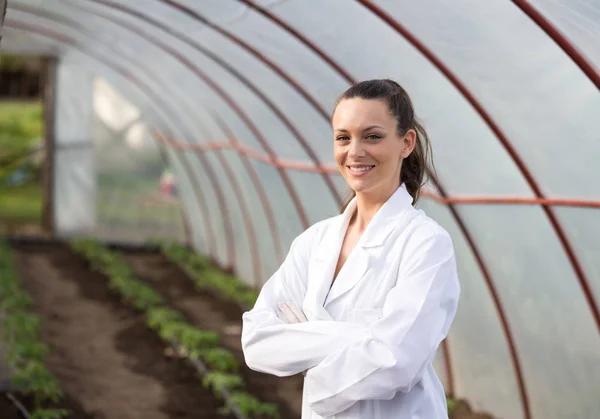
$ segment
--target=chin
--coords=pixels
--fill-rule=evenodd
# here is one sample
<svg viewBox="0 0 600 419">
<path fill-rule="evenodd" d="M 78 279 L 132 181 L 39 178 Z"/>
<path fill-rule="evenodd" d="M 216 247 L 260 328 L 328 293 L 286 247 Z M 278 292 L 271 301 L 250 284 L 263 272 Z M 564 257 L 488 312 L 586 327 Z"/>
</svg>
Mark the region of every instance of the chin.
<svg viewBox="0 0 600 419">
<path fill-rule="evenodd" d="M 372 189 L 371 185 L 365 183 L 365 182 L 353 180 L 352 182 L 347 182 L 349 187 L 356 193 L 361 193 L 368 192 Z"/>
</svg>

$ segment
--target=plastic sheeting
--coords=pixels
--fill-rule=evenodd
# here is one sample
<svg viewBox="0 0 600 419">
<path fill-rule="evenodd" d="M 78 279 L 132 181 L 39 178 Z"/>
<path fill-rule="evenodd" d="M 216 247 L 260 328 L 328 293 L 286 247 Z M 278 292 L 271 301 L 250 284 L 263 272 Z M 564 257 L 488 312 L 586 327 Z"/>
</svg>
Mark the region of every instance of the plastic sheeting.
<svg viewBox="0 0 600 419">
<path fill-rule="evenodd" d="M 182 213 L 185 217 L 192 245 L 225 266 L 232 266 L 247 283 L 260 286 L 280 264 L 293 238 L 310 224 L 337 213 L 345 191 L 344 181 L 333 168 L 329 117 L 337 96 L 354 81 L 379 77 L 394 77 L 409 91 L 432 139 L 439 183 L 431 182 L 420 206 L 452 233 L 457 251 L 463 292 L 457 319 L 435 362 L 446 389 L 500 418 L 588 418 L 600 416 L 597 390 L 600 386 L 600 251 L 598 166 L 600 121 L 600 4 L 594 0 L 411 1 L 407 0 L 326 2 L 288 1 L 98 0 L 12 0 L 2 48 L 57 50 L 61 61 L 91 76 L 90 86 L 70 93 L 73 97 L 95 91 L 95 111 L 90 126 L 78 129 L 78 137 L 94 139 L 94 159 L 83 149 L 74 150 L 57 180 L 73 197 L 93 187 L 77 181 L 76 173 L 95 173 L 95 206 L 79 213 L 94 215 L 109 239 L 130 239 L 121 227 L 138 232 L 140 240 L 155 235 L 183 239 Z M 157 162 L 164 157 L 177 183 L 177 196 L 161 201 L 150 197 L 169 175 Z M 63 118 L 76 126 L 89 107 L 82 106 Z"/>
</svg>

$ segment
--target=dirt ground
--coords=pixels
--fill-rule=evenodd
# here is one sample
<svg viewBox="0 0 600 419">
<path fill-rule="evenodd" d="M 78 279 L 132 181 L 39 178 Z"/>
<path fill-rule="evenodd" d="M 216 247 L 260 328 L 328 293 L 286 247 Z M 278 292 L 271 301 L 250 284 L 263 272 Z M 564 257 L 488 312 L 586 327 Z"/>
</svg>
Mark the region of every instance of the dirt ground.
<svg viewBox="0 0 600 419">
<path fill-rule="evenodd" d="M 134 270 L 137 276 L 146 281 L 156 290 L 164 296 L 168 304 L 183 313 L 187 320 L 198 327 L 217 331 L 221 334 L 223 344 L 236 355 L 242 367 L 241 374 L 248 387 L 250 393 L 262 400 L 279 404 L 282 419 L 296 419 L 301 417 L 302 387 L 303 381 L 301 375 L 282 378 L 253 371 L 245 366 L 241 345 L 241 320 L 242 312 L 237 304 L 223 302 L 208 293 L 197 290 L 192 281 L 174 264 L 161 254 L 140 251 L 122 250 L 122 254 Z"/>
<path fill-rule="evenodd" d="M 204 389 L 194 370 L 182 360 L 165 356 L 163 343 L 145 325 L 144 317 L 120 303 L 117 297 L 109 292 L 106 279 L 100 275 L 89 271 L 86 263 L 63 245 L 29 244 L 14 245 L 16 261 L 26 288 L 32 295 L 36 311 L 43 315 L 42 338 L 53 350 L 47 357 L 47 366 L 58 379 L 68 399 L 75 400 L 82 410 L 75 418 L 114 419 L 148 419 L 213 418 L 218 417 L 216 410 L 222 405 L 210 392 Z"/>
</svg>

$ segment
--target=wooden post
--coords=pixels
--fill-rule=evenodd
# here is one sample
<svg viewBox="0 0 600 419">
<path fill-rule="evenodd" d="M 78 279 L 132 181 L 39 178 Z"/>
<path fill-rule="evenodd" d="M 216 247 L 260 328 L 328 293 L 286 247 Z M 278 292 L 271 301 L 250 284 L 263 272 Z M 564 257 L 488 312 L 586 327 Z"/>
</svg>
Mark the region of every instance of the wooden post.
<svg viewBox="0 0 600 419">
<path fill-rule="evenodd" d="M 56 93 L 57 76 L 56 78 L 57 61 L 57 57 L 50 57 L 45 59 L 45 63 L 43 72 L 42 89 L 44 113 L 44 130 L 45 154 L 42 173 L 42 183 L 43 189 L 42 206 L 42 226 L 49 234 L 54 235 L 55 231 L 54 202 L 54 187 L 55 173 L 54 169 L 55 161 L 55 143 Z"/>
<path fill-rule="evenodd" d="M 7 1 L 5 0 L 0 0 L 0 12 L 1 10 L 0 17 L 0 44 L 1 46 L 2 34 L 3 30 L 2 30 L 7 8 Z"/>
</svg>

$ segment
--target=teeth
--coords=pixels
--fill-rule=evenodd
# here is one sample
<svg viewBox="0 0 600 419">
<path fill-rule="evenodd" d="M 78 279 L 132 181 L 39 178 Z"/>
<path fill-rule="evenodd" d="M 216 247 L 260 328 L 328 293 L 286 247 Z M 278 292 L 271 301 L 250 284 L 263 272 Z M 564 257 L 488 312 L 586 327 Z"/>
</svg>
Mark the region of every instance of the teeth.
<svg viewBox="0 0 600 419">
<path fill-rule="evenodd" d="M 362 166 L 360 167 L 350 167 L 350 171 L 355 172 L 365 172 L 369 170 L 375 166 Z"/>
</svg>

